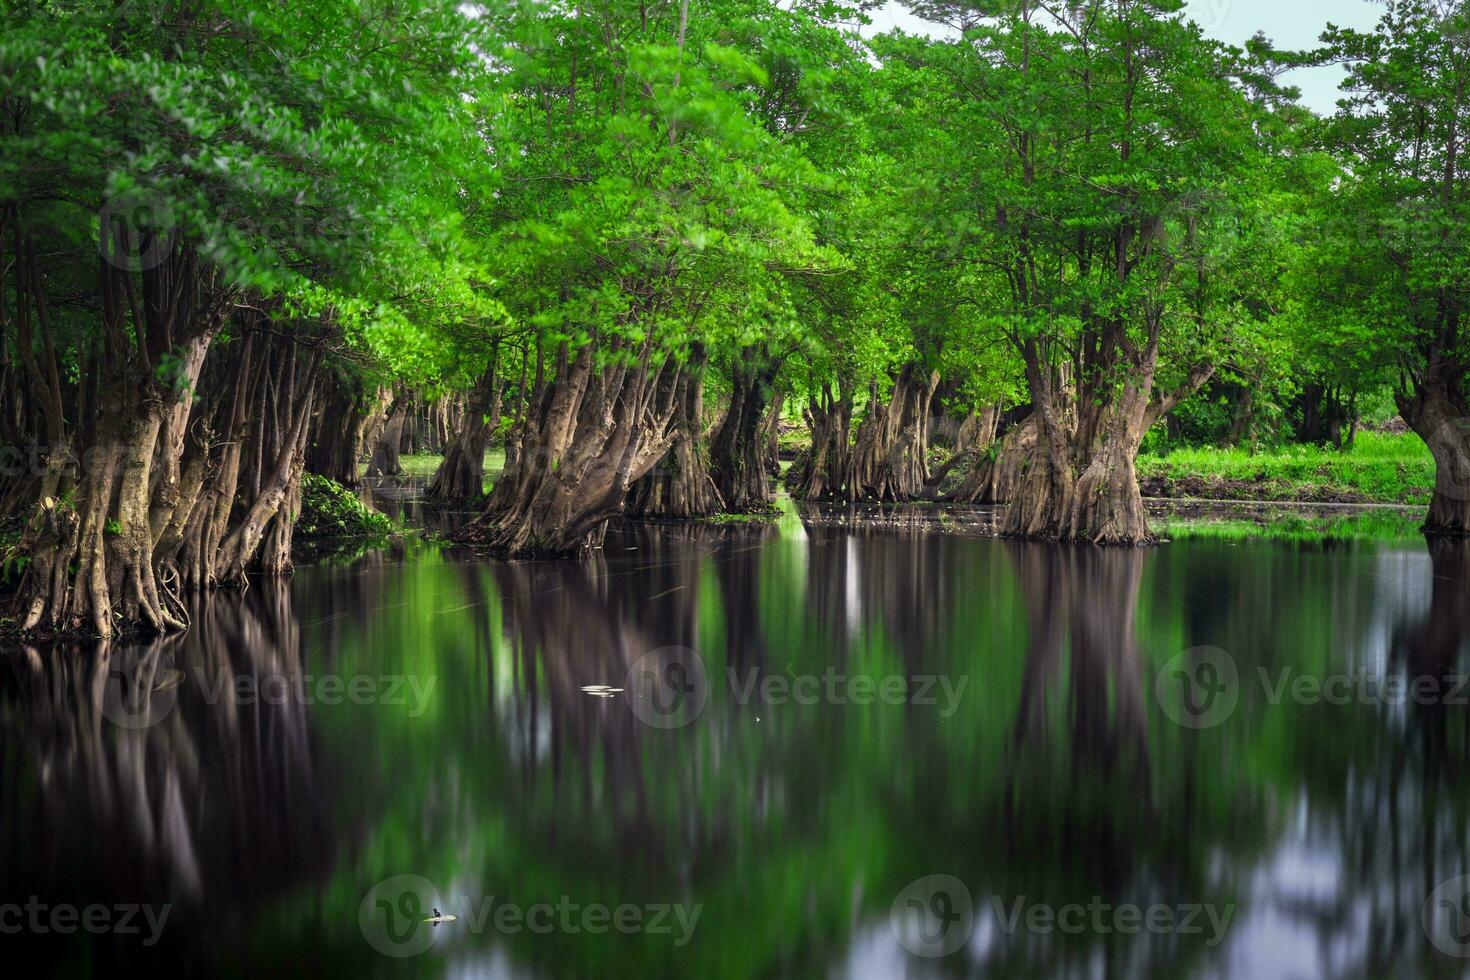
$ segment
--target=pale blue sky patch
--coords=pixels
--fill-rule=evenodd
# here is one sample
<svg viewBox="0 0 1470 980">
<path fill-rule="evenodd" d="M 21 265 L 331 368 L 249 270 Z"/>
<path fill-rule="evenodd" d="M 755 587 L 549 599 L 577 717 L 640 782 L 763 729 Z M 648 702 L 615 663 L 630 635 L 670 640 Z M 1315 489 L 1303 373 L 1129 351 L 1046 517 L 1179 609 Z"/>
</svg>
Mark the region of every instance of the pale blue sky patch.
<svg viewBox="0 0 1470 980">
<path fill-rule="evenodd" d="M 1328 22 L 1364 30 L 1376 24 L 1384 7 L 1376 0 L 1306 0 L 1189 0 L 1190 14 L 1210 36 L 1240 46 L 1258 31 L 1264 31 L 1280 48 L 1309 49 L 1317 46 L 1321 32 Z M 1319 113 L 1329 114 L 1334 111 L 1345 69 L 1336 67 L 1297 70 L 1287 79 L 1303 91 L 1303 103 Z M 898 27 L 910 33 L 937 34 L 946 30 L 912 15 L 900 3 L 891 1 L 885 7 L 872 13 L 873 33 Z"/>
</svg>

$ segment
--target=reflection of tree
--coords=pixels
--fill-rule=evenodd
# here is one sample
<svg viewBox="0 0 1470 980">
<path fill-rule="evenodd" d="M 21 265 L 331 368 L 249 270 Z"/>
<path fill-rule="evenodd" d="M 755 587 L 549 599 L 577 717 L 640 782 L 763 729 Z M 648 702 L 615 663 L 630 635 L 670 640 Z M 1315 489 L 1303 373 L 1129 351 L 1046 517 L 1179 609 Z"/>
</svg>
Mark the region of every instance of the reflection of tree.
<svg viewBox="0 0 1470 980">
<path fill-rule="evenodd" d="M 693 732 L 661 732 L 642 725 L 627 705 L 632 689 L 612 698 L 596 697 L 583 689 L 594 684 L 621 688 L 642 657 L 673 646 L 697 651 L 700 645 L 700 578 L 705 567 L 713 568 L 724 609 L 724 640 L 728 664 L 739 669 L 764 663 L 766 642 L 757 610 L 760 542 L 773 532 L 758 528 L 689 525 L 668 529 L 640 528 L 608 536 L 605 556 L 593 562 L 499 563 L 493 566 L 516 674 L 511 678 L 516 694 L 508 708 L 515 743 L 531 748 L 522 759 L 528 791 L 534 791 L 544 763 L 554 789 L 571 779 L 579 806 L 596 800 L 599 818 L 610 821 L 619 846 L 650 861 L 674 860 L 685 848 L 706 846 L 720 828 L 651 812 L 647 766 L 653 757 L 661 796 L 698 797 L 704 775 L 686 750 Z M 706 685 L 722 685 L 726 677 L 705 651 L 700 651 L 707 668 Z M 545 743 L 547 759 L 534 750 Z"/>
<path fill-rule="evenodd" d="M 36 794 L 5 793 L 10 810 L 3 815 L 7 885 L 59 901 L 171 902 L 181 906 L 175 918 L 197 914 L 222 932 L 240 927 L 230 913 L 324 866 L 331 857 L 321 787 L 302 704 L 294 696 L 240 705 L 230 692 L 237 677 L 301 679 L 300 644 L 284 580 L 261 581 L 243 596 L 226 592 L 198 600 L 190 631 L 147 644 L 22 650 L 22 655 L 0 658 L 0 733 L 3 737 L 7 780 L 37 780 Z M 114 724 L 126 709 L 130 717 L 155 722 L 135 729 Z"/>
<path fill-rule="evenodd" d="M 1428 539 L 1433 576 L 1428 613 L 1420 625 L 1408 631 L 1397 646 L 1395 659 L 1409 678 L 1433 678 L 1443 690 L 1452 691 L 1458 675 L 1466 673 L 1461 656 L 1470 628 L 1470 541 L 1434 536 Z M 1466 722 L 1466 712 L 1438 698 L 1429 703 L 1414 705 L 1425 774 L 1459 775 L 1467 747 L 1463 724 L 1456 740 L 1450 722 L 1454 719 Z M 1470 690 L 1458 693 L 1470 698 Z"/>
<path fill-rule="evenodd" d="M 842 530 L 817 524 L 806 524 L 808 574 L 805 580 L 805 604 L 810 616 L 814 617 L 814 628 L 829 639 L 833 656 L 845 659 L 849 636 L 856 619 L 856 611 L 851 608 L 856 597 L 849 593 L 854 573 L 850 536 Z M 813 505 L 803 505 L 806 510 Z"/>
<path fill-rule="evenodd" d="M 511 643 L 516 697 L 509 710 L 516 741 L 527 748 L 522 769 L 530 791 L 541 777 L 540 745 L 547 745 L 551 789 L 573 780 L 577 794 L 563 801 L 579 809 L 597 802 L 599 820 L 611 821 L 621 844 L 640 850 L 650 837 L 646 832 L 648 807 L 636 719 L 621 701 L 590 696 L 581 689 L 590 685 L 622 686 L 627 671 L 640 656 L 665 645 L 644 632 L 609 594 L 608 562 L 501 563 L 495 566 L 506 630 Z M 648 595 L 649 575 L 624 576 L 617 587 Z"/>
<path fill-rule="evenodd" d="M 1470 621 L 1470 542 L 1431 537 L 1428 542 L 1433 574 L 1428 606 L 1420 621 L 1400 626 L 1384 674 L 1369 677 L 1370 686 L 1353 690 L 1354 704 L 1313 704 L 1298 711 L 1297 767 L 1305 774 L 1308 823 L 1286 843 L 1286 849 L 1314 854 L 1333 863 L 1340 877 L 1331 889 L 1306 890 L 1276 881 L 1278 909 L 1310 936 L 1335 977 L 1368 978 L 1391 975 L 1464 976 L 1463 963 L 1437 953 L 1421 925 L 1421 909 L 1439 883 L 1470 873 L 1470 796 L 1463 779 L 1470 742 L 1470 689 L 1460 688 Z M 1402 697 L 1372 693 L 1389 676 L 1399 680 Z M 1425 683 L 1420 698 L 1412 695 L 1417 678 Z M 1358 690 L 1368 694 L 1358 704 Z"/>
<path fill-rule="evenodd" d="M 330 963 L 336 972 L 392 971 L 349 927 L 372 884 L 404 871 L 508 901 L 703 902 L 696 941 L 684 949 L 652 937 L 459 935 L 431 956 L 499 955 L 539 975 L 817 975 L 839 961 L 852 933 L 875 921 L 874 941 L 892 949 L 887 905 L 911 879 L 942 871 L 962 878 L 988 918 L 990 896 L 1050 903 L 1240 902 L 1228 945 L 1251 918 L 1299 929 L 1337 976 L 1387 976 L 1426 953 L 1417 915 L 1429 887 L 1470 867 L 1462 836 L 1470 814 L 1459 780 L 1467 744 L 1465 709 L 1270 708 L 1246 697 L 1230 722 L 1206 733 L 1179 729 L 1148 703 L 1153 668 L 1182 648 L 1207 642 L 1230 650 L 1245 672 L 1276 663 L 1315 673 L 1320 659 L 1362 643 L 1381 601 L 1371 578 L 1308 550 L 1176 545 L 1150 552 L 1047 547 L 862 526 L 849 532 L 817 521 L 794 543 L 770 528 L 665 526 L 615 529 L 595 563 L 369 558 L 349 569 L 308 569 L 287 589 L 218 596 L 195 613 L 196 631 L 149 650 L 191 670 L 173 713 L 152 730 L 126 734 L 98 716 L 92 661 L 47 651 L 0 662 L 0 732 L 6 777 L 49 789 L 7 794 L 0 827 L 5 865 L 49 882 L 110 876 L 119 894 L 196 879 L 202 905 L 242 906 L 336 860 L 330 883 L 271 900 L 261 958 Z M 640 655 L 672 644 L 701 650 L 717 688 L 722 665 L 764 671 L 881 670 L 973 676 L 959 711 L 947 720 L 912 706 L 749 707 L 716 695 L 688 728 L 661 732 L 638 723 L 622 700 L 585 694 L 587 684 L 619 686 Z M 1190 976 L 1230 953 L 1201 949 L 1202 937 L 1026 935 L 978 937 L 938 971 L 993 976 Z M 227 676 L 303 670 L 303 633 L 341 669 L 406 670 L 440 677 L 431 711 L 421 717 L 276 706 L 205 706 L 200 691 Z M 1437 546 L 1429 615 L 1404 632 L 1393 670 L 1453 674 L 1469 620 L 1466 551 Z M 1314 892 L 1271 877 L 1315 861 L 1335 879 Z M 345 844 L 337 847 L 319 804 L 334 798 Z"/>
<path fill-rule="evenodd" d="M 824 946 L 844 937 L 851 917 L 853 869 L 838 862 L 818 878 L 803 877 L 827 847 L 838 854 L 848 838 L 831 827 L 833 785 L 861 775 L 856 767 L 835 764 L 820 748 L 838 745 L 845 712 L 781 710 L 737 704 L 729 695 L 724 669 L 765 671 L 799 658 L 804 650 L 782 649 L 783 664 L 770 664 L 768 596 L 760 588 L 766 548 L 780 537 L 772 527 L 710 526 L 628 529 L 609 535 L 602 560 L 595 563 L 510 563 L 495 566 L 507 634 L 518 665 L 508 719 L 521 731 L 534 711 L 553 749 L 523 766 L 524 782 L 499 804 L 509 811 L 515 840 L 502 857 L 496 879 L 514 893 L 550 876 L 564 893 L 610 899 L 701 902 L 707 906 L 696 948 L 679 949 L 652 941 L 643 952 L 653 973 L 702 973 L 690 964 L 719 964 L 718 972 L 752 976 L 782 956 L 820 964 Z M 641 724 L 622 700 L 591 697 L 580 688 L 599 683 L 621 686 L 628 667 L 649 651 L 672 645 L 699 649 L 713 690 L 703 712 L 687 727 L 663 732 Z M 530 962 L 562 976 L 584 958 L 572 942 L 549 946 L 518 941 Z M 790 606 L 800 626 L 802 596 L 778 591 L 777 601 Z M 608 961 L 604 972 L 624 972 L 634 960 Z"/>
<path fill-rule="evenodd" d="M 759 603 L 760 565 L 764 551 L 778 536 L 774 527 L 758 526 L 724 529 L 710 559 L 718 579 L 725 626 L 726 659 L 729 667 L 738 671 L 757 669 L 770 661 L 768 637 L 762 621 Z"/>
</svg>

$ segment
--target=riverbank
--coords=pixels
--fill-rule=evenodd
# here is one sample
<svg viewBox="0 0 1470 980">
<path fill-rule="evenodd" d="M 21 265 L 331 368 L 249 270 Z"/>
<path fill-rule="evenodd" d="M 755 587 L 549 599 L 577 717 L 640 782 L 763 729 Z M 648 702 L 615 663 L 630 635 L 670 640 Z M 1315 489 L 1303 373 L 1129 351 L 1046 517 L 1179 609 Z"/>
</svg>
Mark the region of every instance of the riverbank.
<svg viewBox="0 0 1470 980">
<path fill-rule="evenodd" d="M 1360 433 L 1351 449 L 1341 450 L 1309 445 L 1289 445 L 1252 452 L 1246 449 L 1182 448 L 1159 454 L 1143 453 L 1136 464 L 1143 497 L 1167 500 L 1230 503 L 1390 504 L 1419 507 L 1428 505 L 1434 483 L 1434 461 L 1426 446 L 1415 434 Z M 405 455 L 400 458 L 405 476 L 431 479 L 442 458 L 436 454 Z M 495 448 L 486 454 L 484 471 L 487 490 L 504 465 L 504 452 Z"/>
<path fill-rule="evenodd" d="M 1334 504 L 1376 503 L 1427 506 L 1434 486 L 1434 462 L 1425 444 L 1415 434 L 1360 433 L 1351 449 L 1341 451 L 1317 446 L 1291 445 L 1254 453 L 1243 449 L 1189 448 L 1139 456 L 1137 467 L 1142 495 L 1153 498 L 1251 502 L 1260 501 Z"/>
</svg>

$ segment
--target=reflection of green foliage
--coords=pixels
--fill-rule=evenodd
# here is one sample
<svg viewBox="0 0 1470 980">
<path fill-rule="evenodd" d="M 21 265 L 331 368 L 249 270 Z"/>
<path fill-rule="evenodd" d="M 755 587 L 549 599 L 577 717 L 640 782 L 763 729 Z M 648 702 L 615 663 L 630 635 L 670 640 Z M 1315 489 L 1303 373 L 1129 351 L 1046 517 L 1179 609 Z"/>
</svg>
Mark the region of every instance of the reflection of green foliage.
<svg viewBox="0 0 1470 980">
<path fill-rule="evenodd" d="M 865 929 L 885 930 L 889 903 L 914 878 L 946 872 L 968 883 L 980 908 L 1026 895 L 1033 902 L 1238 903 L 1237 922 L 1251 913 L 1255 875 L 1291 837 L 1304 798 L 1330 824 L 1353 802 L 1353 772 L 1384 773 L 1418 735 L 1369 708 L 1275 706 L 1252 689 L 1225 725 L 1198 733 L 1175 726 L 1149 694 L 1158 671 L 1181 650 L 1206 643 L 1228 650 L 1244 678 L 1285 666 L 1318 676 L 1367 659 L 1386 601 L 1374 565 L 1414 558 L 1419 551 L 1363 541 L 1307 547 L 1182 538 L 1144 556 L 1136 619 L 1137 652 L 1082 674 L 1074 636 L 1039 680 L 1027 621 L 1040 594 L 1025 594 L 1010 543 L 948 536 L 809 530 L 789 511 L 775 528 L 704 528 L 729 548 L 649 555 L 646 546 L 584 578 L 612 584 L 568 623 L 559 598 L 580 573 L 542 563 L 527 579 L 503 578 L 505 565 L 463 562 L 419 541 L 388 576 L 369 558 L 355 571 L 303 568 L 293 589 L 357 616 L 319 616 L 320 607 L 300 609 L 304 648 L 342 674 L 400 675 L 435 684 L 422 712 L 391 704 L 312 706 L 311 728 L 332 782 L 338 852 L 331 876 L 276 899 L 248 929 L 257 960 L 228 965 L 244 970 L 298 954 L 364 975 L 440 975 L 492 955 L 536 976 L 751 976 L 828 974 Z M 426 876 L 446 899 L 494 897 L 503 904 L 697 902 L 704 907 L 692 943 L 680 949 L 669 935 L 501 934 L 446 928 L 432 950 L 406 962 L 381 957 L 357 936 L 357 908 L 375 883 L 402 872 Z M 620 685 L 598 636 L 626 639 L 629 653 L 677 618 L 716 683 L 703 713 L 688 729 L 657 733 L 626 720 L 622 703 L 585 697 L 566 681 Z M 952 717 L 909 705 L 741 705 L 723 679 L 726 667 L 754 665 L 765 673 L 938 674 L 970 680 Z M 1139 976 L 1189 976 L 1210 954 L 1200 939 L 1057 935 L 1044 942 L 999 944 L 984 963 L 985 976 L 1057 976 L 1104 955 L 1126 956 Z M 561 624 L 535 640 L 507 613 L 520 586 L 540 588 L 533 611 Z M 1018 738 L 1019 705 L 1038 694 L 1044 716 L 1025 739 Z M 1123 695 L 1143 691 L 1142 717 L 1123 724 Z M 1097 583 L 1059 582 L 1058 593 Z"/>
<path fill-rule="evenodd" d="M 1236 901 L 1242 890 L 1230 871 L 1257 858 L 1281 828 L 1268 816 L 1270 795 L 1292 789 L 1279 772 L 1276 728 L 1230 727 L 1203 736 L 1176 728 L 1150 711 L 1146 762 L 1116 762 L 1073 743 L 1071 703 L 1088 698 L 1109 713 L 1108 696 L 1073 688 L 1065 661 L 1044 694 L 1050 707 L 1039 743 L 1015 745 L 1017 708 L 1028 680 L 1024 605 L 1004 543 L 935 536 L 935 573 L 961 602 L 922 601 L 923 614 L 885 597 L 875 573 L 913 546 L 911 539 L 881 533 L 857 542 L 860 618 L 813 601 L 824 581 L 841 580 L 840 567 L 823 565 L 794 522 L 783 522 L 742 578 L 726 579 L 729 556 L 707 556 L 677 602 L 695 604 L 698 649 L 715 684 L 704 712 L 690 728 L 666 734 L 636 728 L 637 762 L 615 747 L 569 734 L 622 706 L 616 701 L 582 704 L 549 687 L 550 663 L 588 662 L 589 682 L 618 681 L 597 674 L 590 650 L 527 648 L 503 627 L 493 566 L 450 564 L 431 545 L 393 581 L 391 602 L 360 596 L 371 615 L 304 638 L 309 649 L 330 649 L 336 670 L 437 678 L 433 699 L 422 717 L 387 706 L 319 709 L 315 722 L 327 759 L 373 753 L 339 816 L 348 845 L 329 884 L 285 899 L 257 927 L 270 954 L 321 943 L 320 916 L 351 923 L 371 886 L 395 873 L 422 873 L 447 895 L 494 896 L 501 902 L 699 902 L 704 908 L 693 942 L 677 949 L 669 936 L 446 934 L 431 952 L 406 964 L 377 957 L 348 929 L 332 962 L 383 974 L 436 974 L 480 946 L 501 948 L 526 968 L 552 976 L 631 974 L 742 977 L 821 974 L 845 951 L 855 929 L 885 927 L 889 901 L 910 881 L 927 873 L 955 873 L 985 902 L 989 893 L 1057 903 L 1104 895 L 1118 901 Z M 755 625 L 768 644 L 763 672 L 819 674 L 829 666 L 873 677 L 920 671 L 970 678 L 960 709 L 948 719 L 907 705 L 740 705 L 723 677 L 736 656 L 730 637 Z M 1189 641 L 1177 576 L 1158 566 L 1145 580 L 1140 642 L 1147 659 L 1115 682 L 1147 685 L 1157 664 Z M 1044 952 L 1011 950 L 994 975 L 1048 975 L 1097 952 L 1099 936 L 1061 937 Z M 755 590 L 756 624 L 729 603 L 731 583 Z M 641 596 L 664 590 L 621 569 L 618 594 Z M 1203 952 L 1187 946 L 1153 953 L 1182 971 Z M 1194 813 L 1189 823 L 1160 822 L 1160 813 Z M 567 643 L 586 642 L 586 622 L 567 633 Z M 1210 568 L 1209 542 L 1189 568 Z M 825 560 L 841 558 L 849 546 L 838 538 Z M 893 616 L 933 617 L 901 628 Z M 1190 544 L 1156 553 L 1174 562 Z M 555 749 L 544 741 L 549 728 L 562 731 Z M 1104 888 L 1111 866 L 1127 873 Z"/>
<path fill-rule="evenodd" d="M 1275 515 L 1268 521 L 1225 518 L 1195 518 L 1167 517 L 1159 521 L 1157 529 L 1162 536 L 1174 539 L 1208 539 L 1230 541 L 1261 539 L 1310 543 L 1359 540 L 1404 541 L 1418 538 L 1422 516 L 1392 509 L 1384 509 L 1341 515 Z"/>
</svg>

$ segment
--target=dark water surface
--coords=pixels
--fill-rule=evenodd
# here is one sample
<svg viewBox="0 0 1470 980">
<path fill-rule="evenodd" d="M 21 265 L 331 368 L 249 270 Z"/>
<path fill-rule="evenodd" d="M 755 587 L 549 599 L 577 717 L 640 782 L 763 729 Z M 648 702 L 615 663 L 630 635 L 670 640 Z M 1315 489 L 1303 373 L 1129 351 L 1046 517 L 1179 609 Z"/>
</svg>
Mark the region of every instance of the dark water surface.
<svg viewBox="0 0 1470 980">
<path fill-rule="evenodd" d="M 1150 552 L 1045 547 L 894 525 L 853 528 L 789 515 L 777 526 L 641 526 L 614 533 L 595 563 L 500 563 L 416 541 L 200 603 L 188 634 L 150 645 L 0 650 L 0 906 L 0 950 L 43 954 L 62 972 L 537 977 L 1106 977 L 1295 978 L 1463 976 L 1470 961 L 1470 878 L 1470 689 L 1459 690 L 1470 610 L 1470 551 L 1416 541 L 1334 544 L 1180 539 Z M 109 918 L 63 935 L 67 906 Z M 435 906 L 458 921 L 423 926 Z"/>
</svg>

